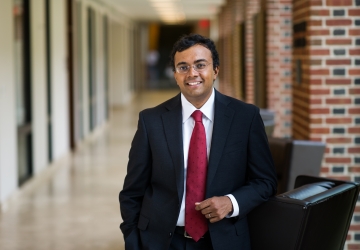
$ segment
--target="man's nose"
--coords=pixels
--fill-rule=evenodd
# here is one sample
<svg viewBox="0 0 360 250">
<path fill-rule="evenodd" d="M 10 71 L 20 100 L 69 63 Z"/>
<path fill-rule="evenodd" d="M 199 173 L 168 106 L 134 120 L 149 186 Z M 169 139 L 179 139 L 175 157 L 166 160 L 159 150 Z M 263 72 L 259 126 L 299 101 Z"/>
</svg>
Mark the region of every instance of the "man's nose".
<svg viewBox="0 0 360 250">
<path fill-rule="evenodd" d="M 189 69 L 188 75 L 191 76 L 195 76 L 199 75 L 199 71 L 198 73 L 195 69 L 195 65 L 192 65 Z"/>
</svg>

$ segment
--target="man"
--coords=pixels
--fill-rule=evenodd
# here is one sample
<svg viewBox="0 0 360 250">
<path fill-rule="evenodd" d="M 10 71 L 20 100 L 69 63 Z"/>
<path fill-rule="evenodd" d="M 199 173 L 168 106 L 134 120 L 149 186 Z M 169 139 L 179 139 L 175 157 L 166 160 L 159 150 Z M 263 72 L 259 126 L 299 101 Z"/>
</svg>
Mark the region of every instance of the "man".
<svg viewBox="0 0 360 250">
<path fill-rule="evenodd" d="M 128 170 L 123 189 L 119 196 L 122 217 L 124 222 L 120 226 L 124 236 L 126 249 L 216 249 L 230 250 L 235 249 L 251 249 L 246 215 L 254 208 L 276 193 L 276 177 L 263 123 L 257 107 L 221 94 L 213 88 L 213 83 L 219 74 L 219 58 L 214 44 L 211 40 L 195 34 L 182 37 L 174 46 L 171 56 L 171 63 L 176 81 L 181 93 L 156 107 L 144 110 L 139 115 L 138 129 L 134 137 L 129 155 Z"/>
</svg>

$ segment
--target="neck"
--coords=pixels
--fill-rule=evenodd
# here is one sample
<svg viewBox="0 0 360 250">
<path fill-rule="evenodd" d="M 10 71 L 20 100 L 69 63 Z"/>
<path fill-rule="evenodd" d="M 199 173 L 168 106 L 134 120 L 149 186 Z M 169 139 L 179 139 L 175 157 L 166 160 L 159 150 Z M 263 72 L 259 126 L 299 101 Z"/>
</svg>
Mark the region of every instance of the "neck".
<svg viewBox="0 0 360 250">
<path fill-rule="evenodd" d="M 211 95 L 214 90 L 212 89 L 211 93 L 209 93 L 211 94 L 205 97 L 200 100 L 196 98 L 195 98 L 192 100 L 187 99 L 192 105 L 198 109 L 199 109 L 207 102 Z"/>
</svg>

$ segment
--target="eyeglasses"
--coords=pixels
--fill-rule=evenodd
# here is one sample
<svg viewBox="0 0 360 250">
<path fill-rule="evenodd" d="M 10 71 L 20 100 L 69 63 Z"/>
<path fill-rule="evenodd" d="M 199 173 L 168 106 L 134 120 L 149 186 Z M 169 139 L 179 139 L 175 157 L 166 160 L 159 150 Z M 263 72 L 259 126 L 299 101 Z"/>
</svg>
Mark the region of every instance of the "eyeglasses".
<svg viewBox="0 0 360 250">
<path fill-rule="evenodd" d="M 195 71 L 196 71 L 200 73 L 201 72 L 205 70 L 208 65 L 212 64 L 213 63 L 209 63 L 199 62 L 192 65 L 182 65 L 178 66 L 175 68 L 176 72 L 181 74 L 185 74 L 189 72 L 191 66 Z"/>
</svg>

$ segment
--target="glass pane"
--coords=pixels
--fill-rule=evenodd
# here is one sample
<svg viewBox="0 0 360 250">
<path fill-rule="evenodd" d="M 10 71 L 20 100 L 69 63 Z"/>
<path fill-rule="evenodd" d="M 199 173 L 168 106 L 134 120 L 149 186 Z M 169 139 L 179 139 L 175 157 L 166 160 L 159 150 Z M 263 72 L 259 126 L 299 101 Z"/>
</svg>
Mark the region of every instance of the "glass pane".
<svg viewBox="0 0 360 250">
<path fill-rule="evenodd" d="M 24 94 L 24 78 L 23 80 L 24 72 L 24 62 L 23 58 L 24 54 L 23 47 L 24 49 L 23 24 L 23 3 L 19 0 L 15 0 L 13 8 L 14 20 L 14 28 L 15 66 L 15 72 L 16 94 L 16 108 L 17 126 L 25 124 L 26 120 L 25 95 Z"/>
<path fill-rule="evenodd" d="M 74 19 L 76 23 L 76 31 L 75 35 L 76 43 L 76 52 L 77 50 L 76 58 L 77 68 L 75 85 L 76 87 L 76 98 L 75 102 L 76 112 L 77 125 L 76 132 L 77 130 L 76 137 L 78 139 L 82 139 L 84 135 L 83 112 L 83 66 L 82 61 L 83 55 L 82 50 L 83 46 L 82 31 L 82 7 L 81 2 L 76 2 L 76 18 Z"/>
</svg>

